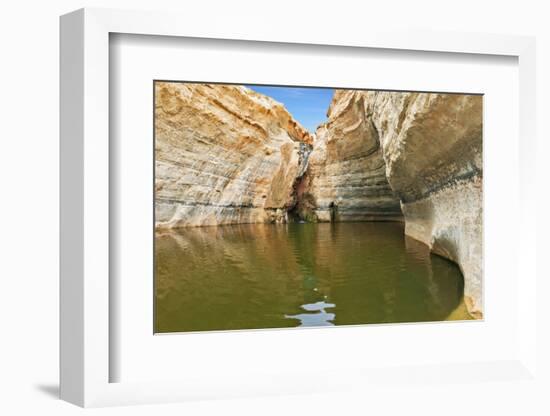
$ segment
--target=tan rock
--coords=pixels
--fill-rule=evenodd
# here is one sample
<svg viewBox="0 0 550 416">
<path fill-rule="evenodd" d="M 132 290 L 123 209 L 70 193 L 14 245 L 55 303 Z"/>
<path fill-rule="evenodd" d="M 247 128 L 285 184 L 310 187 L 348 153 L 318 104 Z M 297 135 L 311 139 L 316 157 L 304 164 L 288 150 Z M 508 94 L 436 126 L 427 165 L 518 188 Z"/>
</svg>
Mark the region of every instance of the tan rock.
<svg viewBox="0 0 550 416">
<path fill-rule="evenodd" d="M 241 223 L 272 222 L 285 222 L 288 208 L 295 204 L 294 184 L 305 167 L 305 152 L 314 139 L 300 124 L 295 121 L 282 104 L 242 86 L 164 82 L 155 82 L 155 154 L 156 228 Z"/>
<path fill-rule="evenodd" d="M 392 190 L 386 176 L 386 169 L 379 134 L 366 110 L 364 97 L 360 92 L 348 91 L 336 91 L 335 95 L 328 113 L 328 121 L 317 129 L 314 147 L 310 157 L 302 191 L 299 195 L 298 211 L 302 217 L 319 221 L 330 221 L 401 220 L 402 216 L 398 197 Z"/>
</svg>

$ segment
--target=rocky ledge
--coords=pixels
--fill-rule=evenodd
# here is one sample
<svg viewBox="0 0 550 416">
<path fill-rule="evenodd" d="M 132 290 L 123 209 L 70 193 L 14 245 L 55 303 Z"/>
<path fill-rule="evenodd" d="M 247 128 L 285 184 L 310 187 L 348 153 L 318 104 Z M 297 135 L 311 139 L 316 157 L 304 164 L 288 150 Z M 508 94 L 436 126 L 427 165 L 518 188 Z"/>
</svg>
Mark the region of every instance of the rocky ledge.
<svg viewBox="0 0 550 416">
<path fill-rule="evenodd" d="M 295 121 L 282 104 L 242 86 L 161 82 L 155 82 L 155 169 L 156 228 L 163 228 L 240 223 L 283 222 L 287 221 L 287 213 L 295 204 L 295 181 L 303 175 L 313 137 Z"/>
</svg>

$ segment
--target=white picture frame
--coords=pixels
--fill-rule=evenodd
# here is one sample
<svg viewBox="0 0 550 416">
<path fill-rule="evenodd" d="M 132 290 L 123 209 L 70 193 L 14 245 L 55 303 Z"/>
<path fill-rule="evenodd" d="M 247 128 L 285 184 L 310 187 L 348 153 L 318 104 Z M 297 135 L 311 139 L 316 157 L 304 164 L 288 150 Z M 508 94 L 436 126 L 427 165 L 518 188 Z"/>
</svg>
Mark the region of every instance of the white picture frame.
<svg viewBox="0 0 550 416">
<path fill-rule="evenodd" d="M 338 382 L 319 384 L 312 378 L 283 374 L 268 380 L 253 380 L 249 383 L 230 385 L 230 379 L 223 379 L 215 385 L 209 379 L 140 383 L 110 382 L 109 370 L 113 357 L 109 347 L 110 268 L 109 253 L 109 166 L 109 36 L 113 33 L 269 42 L 342 47 L 373 48 L 465 54 L 501 55 L 517 57 L 519 64 L 519 115 L 520 213 L 519 238 L 517 242 L 518 264 L 523 272 L 517 296 L 519 316 L 518 355 L 504 361 L 461 364 L 446 363 L 424 366 L 420 363 L 415 369 L 382 368 L 366 372 L 343 370 L 338 376 L 345 374 L 353 379 L 357 386 L 420 381 L 428 384 L 441 375 L 468 381 L 471 373 L 500 374 L 509 382 L 529 382 L 534 389 L 541 387 L 536 358 L 537 345 L 535 243 L 536 219 L 530 207 L 534 202 L 533 182 L 535 129 L 535 40 L 529 37 L 481 34 L 378 31 L 354 28 L 329 34 L 321 28 L 306 33 L 291 27 L 281 31 L 278 25 L 267 23 L 238 34 L 230 23 L 222 19 L 206 26 L 198 19 L 190 19 L 171 13 L 127 11 L 100 9 L 82 9 L 61 17 L 61 285 L 60 393 L 62 399 L 83 407 L 181 401 L 199 398 L 236 397 L 270 394 L 332 391 L 340 386 Z"/>
</svg>

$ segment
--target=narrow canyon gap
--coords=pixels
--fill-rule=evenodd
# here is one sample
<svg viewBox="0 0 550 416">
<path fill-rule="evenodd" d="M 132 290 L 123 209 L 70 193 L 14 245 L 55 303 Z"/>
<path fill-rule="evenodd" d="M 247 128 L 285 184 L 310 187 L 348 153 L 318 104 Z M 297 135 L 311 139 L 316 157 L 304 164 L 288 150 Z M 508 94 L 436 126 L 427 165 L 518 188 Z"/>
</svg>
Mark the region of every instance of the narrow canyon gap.
<svg viewBox="0 0 550 416">
<path fill-rule="evenodd" d="M 477 95 L 336 90 L 327 113 L 327 119 L 312 135 L 297 122 L 282 104 L 242 86 L 169 82 L 155 82 L 155 225 L 157 230 L 194 226 L 256 223 L 386 221 L 405 221 L 405 234 L 423 243 L 433 252 L 457 263 L 464 277 L 464 298 L 470 314 L 478 319 L 482 316 L 482 96 Z"/>
</svg>

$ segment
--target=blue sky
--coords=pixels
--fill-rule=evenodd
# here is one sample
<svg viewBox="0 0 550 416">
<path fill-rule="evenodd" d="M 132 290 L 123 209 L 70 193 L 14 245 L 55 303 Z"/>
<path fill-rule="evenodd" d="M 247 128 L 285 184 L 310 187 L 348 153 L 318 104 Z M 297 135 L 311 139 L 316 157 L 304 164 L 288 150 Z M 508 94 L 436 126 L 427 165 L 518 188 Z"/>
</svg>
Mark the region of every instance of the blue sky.
<svg viewBox="0 0 550 416">
<path fill-rule="evenodd" d="M 333 89 L 323 88 L 283 87 L 260 86 L 246 85 L 251 89 L 268 96 L 283 104 L 298 122 L 312 133 L 314 133 L 317 127 L 326 120 L 326 114 L 333 95 Z"/>
</svg>

